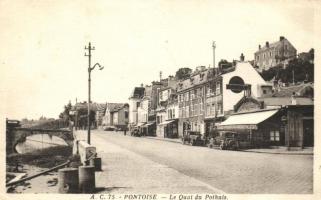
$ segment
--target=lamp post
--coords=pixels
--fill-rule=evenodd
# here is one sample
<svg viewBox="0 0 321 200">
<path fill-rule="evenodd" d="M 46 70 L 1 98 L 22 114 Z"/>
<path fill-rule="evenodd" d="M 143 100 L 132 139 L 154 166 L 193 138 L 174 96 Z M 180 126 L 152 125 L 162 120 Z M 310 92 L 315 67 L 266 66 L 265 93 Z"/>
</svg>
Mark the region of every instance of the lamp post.
<svg viewBox="0 0 321 200">
<path fill-rule="evenodd" d="M 89 59 L 88 66 L 88 105 L 87 122 L 88 129 L 87 136 L 87 143 L 90 144 L 90 138 L 91 140 L 90 133 L 90 112 L 91 94 L 91 72 L 97 65 L 99 68 L 99 70 L 103 70 L 101 69 L 105 68 L 98 63 L 97 63 L 91 67 L 91 51 L 96 49 L 94 48 L 96 47 L 92 47 L 90 41 L 88 46 L 89 47 L 85 46 L 85 50 L 88 50 L 88 54 L 85 53 L 85 56 L 88 56 L 88 61 Z"/>
</svg>

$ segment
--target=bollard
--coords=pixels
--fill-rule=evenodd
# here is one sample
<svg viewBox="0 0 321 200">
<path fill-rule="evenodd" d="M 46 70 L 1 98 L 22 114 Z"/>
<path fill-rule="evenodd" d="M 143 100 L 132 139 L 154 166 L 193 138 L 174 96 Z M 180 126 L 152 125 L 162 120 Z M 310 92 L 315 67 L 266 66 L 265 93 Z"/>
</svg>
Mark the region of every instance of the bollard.
<svg viewBox="0 0 321 200">
<path fill-rule="evenodd" d="M 81 193 L 93 193 L 95 190 L 95 170 L 94 166 L 80 166 L 79 169 L 79 189 Z"/>
<path fill-rule="evenodd" d="M 58 171 L 58 189 L 59 193 L 78 193 L 79 180 L 78 177 L 78 169 L 76 168 L 64 168 L 59 170 Z"/>
<path fill-rule="evenodd" d="M 90 160 L 90 166 L 94 166 L 95 167 L 95 171 L 102 171 L 101 167 L 102 163 L 101 162 L 101 158 L 97 157 L 96 157 Z"/>
</svg>

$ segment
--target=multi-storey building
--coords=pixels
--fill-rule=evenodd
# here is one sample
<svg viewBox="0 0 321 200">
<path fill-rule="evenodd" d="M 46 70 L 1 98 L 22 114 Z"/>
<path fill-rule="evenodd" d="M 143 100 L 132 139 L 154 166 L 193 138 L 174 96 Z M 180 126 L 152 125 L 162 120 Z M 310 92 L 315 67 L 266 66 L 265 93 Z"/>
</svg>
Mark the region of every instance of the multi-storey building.
<svg viewBox="0 0 321 200">
<path fill-rule="evenodd" d="M 97 107 L 96 105 L 97 109 L 95 118 L 96 120 L 96 125 L 98 129 L 102 129 L 103 125 L 103 118 L 106 111 L 106 109 L 107 103 L 97 103 Z"/>
<path fill-rule="evenodd" d="M 178 116 L 177 103 L 176 86 L 176 81 L 174 77 L 170 77 L 166 80 L 168 81 L 167 86 L 168 87 L 164 87 L 159 90 L 158 105 L 156 111 L 156 124 L 157 128 L 156 131 L 156 135 L 159 137 L 168 137 L 173 138 L 178 136 L 177 133 L 177 120 L 175 120 Z"/>
<path fill-rule="evenodd" d="M 244 62 L 244 56 L 241 56 L 241 61 L 235 61 L 233 66 L 228 70 L 218 72 L 212 68 L 206 69 L 204 67 L 195 71 L 189 78 L 179 82 L 178 85 L 179 122 L 179 136 L 182 136 L 185 130 L 190 130 L 197 131 L 206 136 L 215 130 L 217 125 L 224 120 L 233 110 L 234 106 L 244 95 L 248 93 L 255 97 L 259 97 L 265 94 L 270 94 L 272 91 L 272 86 L 265 82 L 262 78 L 249 62 Z"/>
<path fill-rule="evenodd" d="M 140 103 L 141 99 L 144 95 L 145 89 L 142 85 L 141 87 L 135 87 L 133 91 L 133 92 L 129 98 L 129 129 L 137 125 L 138 121 L 138 108 L 140 107 Z"/>
<path fill-rule="evenodd" d="M 203 66 L 197 68 L 193 74 L 188 78 L 179 82 L 177 90 L 178 98 L 179 117 L 178 128 L 178 133 L 181 138 L 186 130 L 191 130 L 200 132 L 203 135 L 205 131 L 204 127 L 204 113 L 205 91 L 205 85 L 208 81 L 208 78 L 213 75 L 214 77 L 214 69 L 207 69 Z"/>
<path fill-rule="evenodd" d="M 285 65 L 289 62 L 288 61 L 296 57 L 297 51 L 295 48 L 285 37 L 281 36 L 279 41 L 270 44 L 267 40 L 265 46 L 261 47 L 261 45 L 259 45 L 259 49 L 255 52 L 254 57 L 255 61 L 254 64 L 258 69 L 258 71 L 267 70 L 272 67 L 274 67 L 280 64 Z"/>
</svg>

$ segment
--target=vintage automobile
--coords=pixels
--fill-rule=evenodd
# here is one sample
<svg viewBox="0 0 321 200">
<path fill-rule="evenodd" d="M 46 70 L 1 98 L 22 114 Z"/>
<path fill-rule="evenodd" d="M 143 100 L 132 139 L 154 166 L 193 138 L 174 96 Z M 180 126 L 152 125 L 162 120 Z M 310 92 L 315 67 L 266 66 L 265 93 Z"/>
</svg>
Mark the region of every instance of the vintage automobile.
<svg viewBox="0 0 321 200">
<path fill-rule="evenodd" d="M 231 131 L 219 131 L 219 135 L 214 138 L 211 138 L 208 144 L 208 147 L 212 148 L 213 147 L 218 147 L 222 150 L 237 150 L 242 148 L 246 148 L 250 146 L 250 141 L 248 137 L 249 136 L 248 133 L 242 133 Z"/>
<path fill-rule="evenodd" d="M 198 145 L 202 146 L 203 144 L 204 146 L 204 140 L 202 138 L 202 134 L 201 136 L 200 132 L 188 130 L 187 129 L 184 133 L 184 134 L 182 138 L 182 143 L 185 144 L 189 144 L 193 146 Z"/>
<path fill-rule="evenodd" d="M 140 130 L 136 128 L 132 130 L 131 131 L 131 136 L 140 137 L 142 136 L 140 131 L 138 131 Z"/>
<path fill-rule="evenodd" d="M 113 131 L 117 128 L 114 126 L 106 126 L 105 128 L 104 126 L 104 131 Z"/>
</svg>

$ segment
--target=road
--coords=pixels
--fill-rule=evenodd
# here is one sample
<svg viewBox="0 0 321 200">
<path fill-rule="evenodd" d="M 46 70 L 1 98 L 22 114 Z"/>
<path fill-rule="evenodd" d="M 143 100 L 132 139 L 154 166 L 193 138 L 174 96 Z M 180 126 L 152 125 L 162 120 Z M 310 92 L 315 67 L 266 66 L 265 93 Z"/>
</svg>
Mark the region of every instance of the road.
<svg viewBox="0 0 321 200">
<path fill-rule="evenodd" d="M 176 143 L 146 138 L 140 138 L 123 135 L 119 132 L 92 131 L 92 142 L 97 148 L 98 155 L 102 157 L 103 167 L 104 172 L 100 172 L 97 176 L 97 184 L 100 185 L 103 192 L 113 192 L 117 193 L 136 192 L 179 193 L 219 193 L 221 192 L 239 194 L 245 193 L 258 194 L 309 194 L 313 192 L 313 155 L 294 155 L 272 154 L 232 151 L 225 151 L 200 147 L 183 145 Z M 80 132 L 76 133 L 81 137 L 86 138 L 86 132 Z"/>
</svg>

